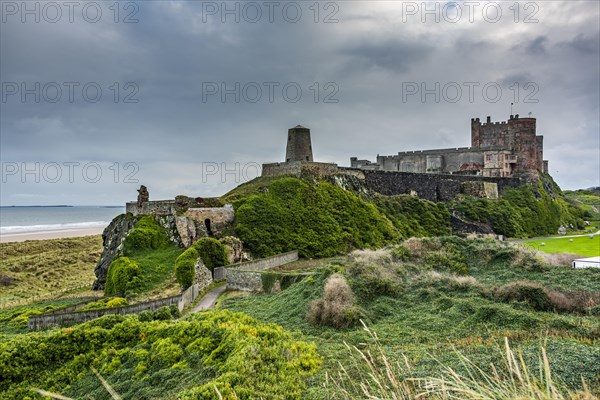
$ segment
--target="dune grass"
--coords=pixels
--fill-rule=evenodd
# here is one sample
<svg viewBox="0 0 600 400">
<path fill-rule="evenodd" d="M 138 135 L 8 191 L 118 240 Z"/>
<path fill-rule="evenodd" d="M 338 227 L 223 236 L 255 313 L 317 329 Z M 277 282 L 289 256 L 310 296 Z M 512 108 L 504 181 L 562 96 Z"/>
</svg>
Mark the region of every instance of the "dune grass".
<svg viewBox="0 0 600 400">
<path fill-rule="evenodd" d="M 50 298 L 54 294 L 70 288 L 79 287 L 90 287 L 95 278 L 94 269 L 102 250 L 102 242 L 101 235 L 84 237 L 18 242 L 0 243 L 0 305 L 34 297 L 46 296 Z"/>
</svg>

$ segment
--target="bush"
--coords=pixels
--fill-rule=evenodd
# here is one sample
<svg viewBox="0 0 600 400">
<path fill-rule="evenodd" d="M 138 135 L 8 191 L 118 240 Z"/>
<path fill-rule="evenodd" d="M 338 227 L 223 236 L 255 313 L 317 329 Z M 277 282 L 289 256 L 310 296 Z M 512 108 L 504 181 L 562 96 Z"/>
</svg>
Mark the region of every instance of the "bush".
<svg viewBox="0 0 600 400">
<path fill-rule="evenodd" d="M 403 245 L 400 245 L 396 247 L 391 251 L 391 254 L 394 260 L 399 261 L 407 261 L 409 260 L 411 256 L 410 251 L 408 248 Z"/>
<path fill-rule="evenodd" d="M 463 257 L 458 252 L 433 252 L 425 256 L 423 260 L 426 265 L 432 269 L 437 271 L 448 272 L 463 275 L 468 273 L 468 268 Z"/>
<path fill-rule="evenodd" d="M 157 249 L 165 246 L 169 244 L 169 240 L 163 228 L 155 221 L 153 216 L 148 215 L 141 218 L 134 226 L 125 239 L 123 247 L 125 255 L 129 255 L 136 250 L 144 250 Z"/>
<path fill-rule="evenodd" d="M 195 264 L 199 257 L 199 254 L 195 247 L 190 247 L 181 254 L 176 260 L 175 267 L 175 271 L 176 279 L 183 289 L 190 287 L 193 283 L 195 274 Z"/>
<path fill-rule="evenodd" d="M 105 291 L 105 296 L 124 296 L 126 292 L 135 290 L 140 279 L 136 279 L 141 273 L 141 269 L 137 263 L 127 257 L 119 257 L 112 262 L 109 267 L 106 280 Z"/>
<path fill-rule="evenodd" d="M 323 297 L 311 303 L 307 316 L 308 321 L 313 325 L 328 326 L 332 326 L 338 328 L 346 328 L 354 325 L 359 321 L 360 315 L 359 311 L 354 305 L 355 299 L 351 289 L 346 280 L 342 275 L 336 273 L 330 276 L 325 283 Z"/>
<path fill-rule="evenodd" d="M 221 267 L 227 265 L 228 261 L 226 247 L 219 241 L 213 238 L 202 238 L 193 243 L 193 248 L 195 248 L 202 259 L 205 266 L 211 271 L 216 267 Z"/>
<path fill-rule="evenodd" d="M 508 284 L 496 290 L 495 295 L 503 301 L 524 301 L 534 309 L 540 311 L 549 311 L 553 309 L 552 303 L 545 288 L 539 284 L 531 282 L 520 281 Z"/>
<path fill-rule="evenodd" d="M 125 298 L 119 297 L 115 297 L 113 298 L 105 298 L 95 302 L 90 303 L 81 308 L 81 311 L 110 308 L 125 306 L 129 304 Z"/>
<path fill-rule="evenodd" d="M 162 398 L 167 399 L 217 399 L 214 388 L 228 388 L 229 398 L 250 399 L 300 399 L 306 386 L 306 379 L 318 370 L 321 360 L 316 351 L 316 346 L 297 340 L 280 326 L 258 322 L 244 314 L 216 310 L 192 315 L 183 320 L 143 322 L 136 316 L 108 316 L 64 330 L 52 330 L 44 334 L 34 333 L 19 335 L 0 342 L 0 397 L 10 399 L 33 397 L 31 387 L 39 387 L 61 393 L 70 398 L 106 398 L 111 396 L 89 371 L 91 365 L 97 368 L 114 389 L 124 399 Z M 159 310 L 166 317 L 173 314 L 166 308 Z"/>
</svg>

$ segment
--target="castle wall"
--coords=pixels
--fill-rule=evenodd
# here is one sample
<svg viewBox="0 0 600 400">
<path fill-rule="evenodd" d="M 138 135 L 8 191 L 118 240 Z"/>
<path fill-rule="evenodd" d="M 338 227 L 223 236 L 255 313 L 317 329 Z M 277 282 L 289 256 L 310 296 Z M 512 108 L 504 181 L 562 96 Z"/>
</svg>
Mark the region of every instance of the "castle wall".
<svg viewBox="0 0 600 400">
<path fill-rule="evenodd" d="M 545 170 L 544 169 L 543 150 L 543 136 L 536 136 L 536 155 L 537 169 L 541 171 Z"/>
<path fill-rule="evenodd" d="M 535 170 L 538 168 L 536 142 L 537 144 L 536 133 L 536 118 L 520 118 L 516 117 L 509 120 L 509 144 L 510 148 L 518 157 L 516 167 L 517 172 L 523 172 L 529 170 Z"/>
<path fill-rule="evenodd" d="M 471 120 L 471 146 L 477 148 L 499 146 L 506 146 L 508 142 L 508 135 L 509 127 L 507 122 L 491 122 L 491 117 L 487 116 L 487 122 L 482 124 L 478 118 Z"/>
<path fill-rule="evenodd" d="M 506 188 L 519 186 L 520 182 L 519 178 L 502 178 L 456 175 L 424 174 L 403 172 L 381 171 L 365 171 L 365 184 L 369 189 L 385 195 L 415 194 L 422 198 L 435 202 L 448 201 L 462 193 L 473 194 L 473 187 L 479 187 L 478 191 L 485 194 L 485 197 L 497 196 L 493 193 L 501 194 Z M 473 182 L 485 182 L 494 184 L 496 188 L 489 185 L 478 185 Z"/>
<path fill-rule="evenodd" d="M 406 152 L 401 152 L 396 155 L 390 156 L 378 156 L 377 161 L 380 170 L 419 173 L 452 173 L 470 171 L 478 171 L 483 169 L 484 160 L 482 150 L 466 147 L 462 148 L 441 149 Z"/>
</svg>

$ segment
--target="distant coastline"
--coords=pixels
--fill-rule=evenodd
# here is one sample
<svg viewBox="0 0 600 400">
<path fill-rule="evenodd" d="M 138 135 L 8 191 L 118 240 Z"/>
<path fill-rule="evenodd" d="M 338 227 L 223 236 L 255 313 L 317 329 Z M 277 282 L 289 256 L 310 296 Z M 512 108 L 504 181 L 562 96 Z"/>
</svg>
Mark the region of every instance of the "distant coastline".
<svg viewBox="0 0 600 400">
<path fill-rule="evenodd" d="M 114 218 L 125 211 L 124 206 L 114 206 L 110 205 L 92 206 L 57 205 L 45 206 L 34 205 L 30 206 L 2 206 L 0 214 L 0 242 L 10 242 L 30 240 L 39 240 L 82 236 L 95 235 L 101 234 Z"/>
</svg>

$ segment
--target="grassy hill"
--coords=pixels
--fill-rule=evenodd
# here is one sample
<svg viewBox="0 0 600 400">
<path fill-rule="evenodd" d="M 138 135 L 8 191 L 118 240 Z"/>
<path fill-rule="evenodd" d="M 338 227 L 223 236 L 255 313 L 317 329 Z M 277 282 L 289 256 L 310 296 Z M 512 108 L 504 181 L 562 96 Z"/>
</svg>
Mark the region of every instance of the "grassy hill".
<svg viewBox="0 0 600 400">
<path fill-rule="evenodd" d="M 0 243 L 0 305 L 26 299 L 45 296 L 50 297 L 66 289 L 77 287 L 89 288 L 95 278 L 94 269 L 102 250 L 102 240 L 100 235 L 84 237 L 20 242 Z"/>
<path fill-rule="evenodd" d="M 449 367 L 462 373 L 468 372 L 457 351 L 488 372 L 492 361 L 500 371 L 504 366 L 503 338 L 507 337 L 514 349 L 521 352 L 529 367 L 537 368 L 540 345 L 545 345 L 556 380 L 572 390 L 580 390 L 582 377 L 597 394 L 600 389 L 600 295 L 597 290 L 600 285 L 600 270 L 574 270 L 546 265 L 529 252 L 509 245 L 485 241 L 470 241 L 451 238 L 406 241 L 401 252 L 394 250 L 358 251 L 326 268 L 317 270 L 315 275 L 277 294 L 232 297 L 220 303 L 223 308 L 243 312 L 264 322 L 276 323 L 297 333 L 302 340 L 315 342 L 325 361 L 323 370 L 312 379 L 305 398 L 322 399 L 341 389 L 349 390 L 350 398 L 364 398 L 358 386 L 354 387 L 351 380 L 366 375 L 364 361 L 345 344 L 375 355 L 382 348 L 390 364 L 410 364 L 410 370 L 403 369 L 403 378 L 423 378 L 442 375 L 443 367 Z M 322 297 L 325 283 L 332 273 L 341 273 L 348 281 L 355 297 L 355 304 L 370 330 L 377 334 L 377 342 L 358 325 L 344 329 L 312 325 L 307 318 L 312 302 Z M 327 376 L 337 376 L 342 365 L 348 370 L 348 380 L 327 390 L 323 386 Z M 458 264 L 466 266 L 466 273 L 459 275 L 448 272 Z"/>
</svg>

